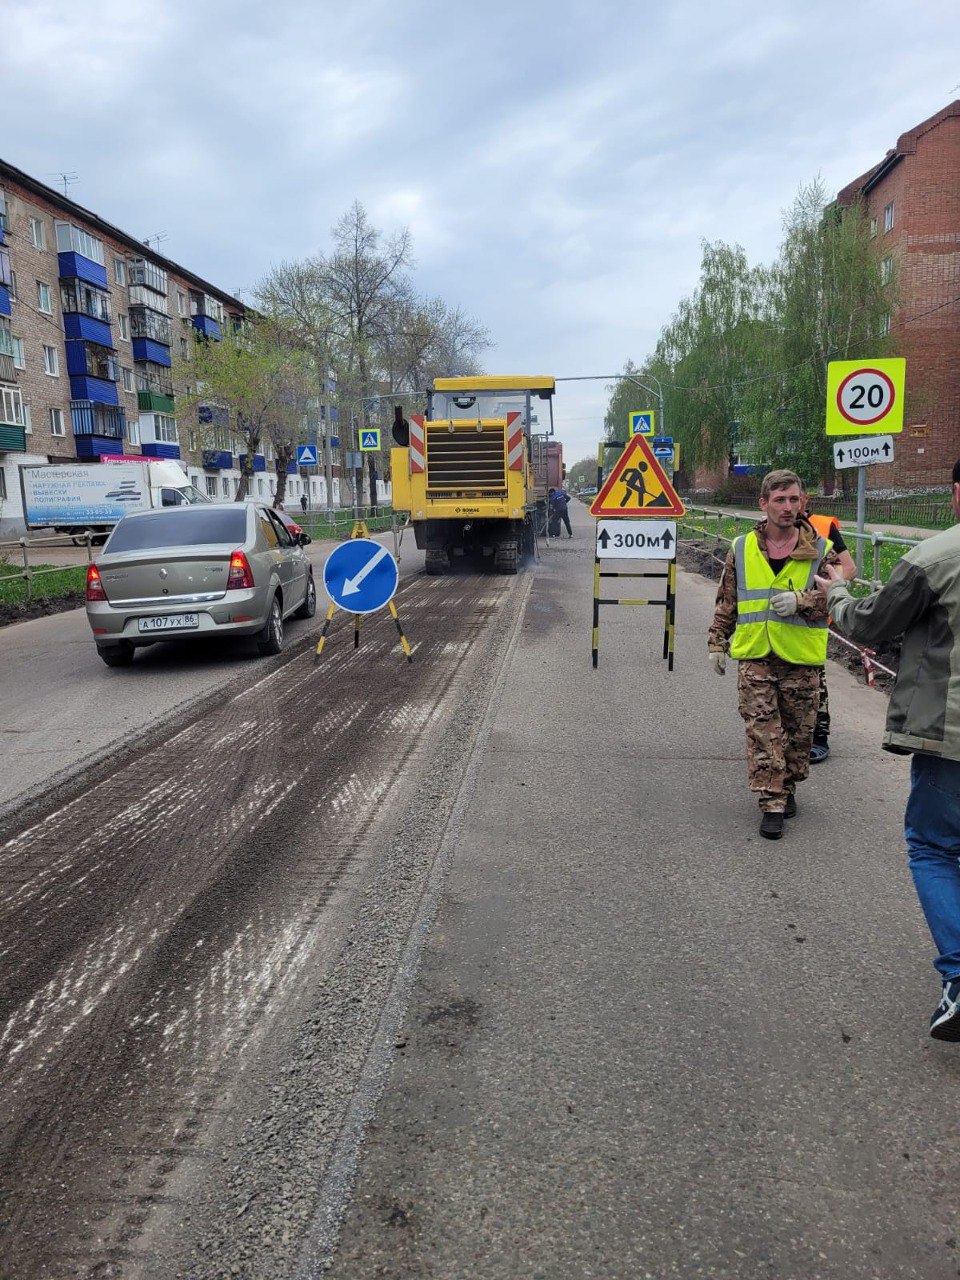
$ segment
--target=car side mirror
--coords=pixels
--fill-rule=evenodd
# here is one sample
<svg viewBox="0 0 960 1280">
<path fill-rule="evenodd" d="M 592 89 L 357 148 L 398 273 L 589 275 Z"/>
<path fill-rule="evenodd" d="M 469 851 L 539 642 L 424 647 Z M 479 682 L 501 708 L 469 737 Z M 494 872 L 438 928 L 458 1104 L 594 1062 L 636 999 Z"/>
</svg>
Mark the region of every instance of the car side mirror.
<svg viewBox="0 0 960 1280">
<path fill-rule="evenodd" d="M 311 543 L 312 539 L 308 534 L 301 532 L 297 537 L 297 541 L 301 547 L 305 546 Z"/>
</svg>

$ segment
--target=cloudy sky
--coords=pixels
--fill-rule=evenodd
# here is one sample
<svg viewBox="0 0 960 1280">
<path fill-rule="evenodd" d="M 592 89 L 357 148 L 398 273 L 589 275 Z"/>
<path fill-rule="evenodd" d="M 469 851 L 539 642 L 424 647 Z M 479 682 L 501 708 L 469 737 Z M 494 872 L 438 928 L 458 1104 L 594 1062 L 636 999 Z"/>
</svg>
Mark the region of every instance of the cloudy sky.
<svg viewBox="0 0 960 1280">
<path fill-rule="evenodd" d="M 249 293 L 271 264 L 325 249 L 331 226 L 356 198 L 385 232 L 406 224 L 413 234 L 418 288 L 465 308 L 488 328 L 496 345 L 485 355 L 486 371 L 604 376 L 644 357 L 681 296 L 695 285 L 703 239 L 739 241 L 753 260 L 768 260 L 777 249 L 782 213 L 800 185 L 819 175 L 832 192 L 880 160 L 901 134 L 960 95 L 960 37 L 955 0 L 845 0 L 490 0 L 465 5 L 449 0 L 148 0 L 0 0 L 3 11 L 4 159 L 54 186 L 59 171 L 76 172 L 71 198 L 140 238 L 163 232 L 162 252 L 230 291 Z M 561 385 L 555 412 L 568 463 L 595 451 L 607 398 L 606 383 Z"/>
</svg>

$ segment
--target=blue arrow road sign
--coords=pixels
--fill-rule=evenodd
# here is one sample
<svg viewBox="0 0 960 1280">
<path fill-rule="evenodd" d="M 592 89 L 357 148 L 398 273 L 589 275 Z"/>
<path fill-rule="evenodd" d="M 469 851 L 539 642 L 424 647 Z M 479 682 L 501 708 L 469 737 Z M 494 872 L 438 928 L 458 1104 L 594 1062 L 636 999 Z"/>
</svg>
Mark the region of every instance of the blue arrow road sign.
<svg viewBox="0 0 960 1280">
<path fill-rule="evenodd" d="M 297 447 L 297 466 L 312 466 L 317 465 L 317 448 L 313 445 L 301 445 Z"/>
<path fill-rule="evenodd" d="M 371 539 L 358 538 L 347 541 L 332 552 L 324 566 L 323 576 L 324 586 L 330 599 L 342 609 L 358 614 L 367 614 L 383 607 L 392 599 L 398 584 L 398 564 L 387 549 Z"/>
</svg>

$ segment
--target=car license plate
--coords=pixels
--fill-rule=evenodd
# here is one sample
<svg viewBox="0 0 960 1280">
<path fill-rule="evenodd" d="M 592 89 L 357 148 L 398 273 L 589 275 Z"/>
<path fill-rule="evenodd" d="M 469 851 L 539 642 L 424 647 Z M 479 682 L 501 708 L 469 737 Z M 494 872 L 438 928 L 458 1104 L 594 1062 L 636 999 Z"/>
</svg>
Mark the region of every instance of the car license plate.
<svg viewBox="0 0 960 1280">
<path fill-rule="evenodd" d="M 195 613 L 156 616 L 138 619 L 138 628 L 141 633 L 174 630 L 195 629 L 199 627 L 199 615 Z"/>
</svg>

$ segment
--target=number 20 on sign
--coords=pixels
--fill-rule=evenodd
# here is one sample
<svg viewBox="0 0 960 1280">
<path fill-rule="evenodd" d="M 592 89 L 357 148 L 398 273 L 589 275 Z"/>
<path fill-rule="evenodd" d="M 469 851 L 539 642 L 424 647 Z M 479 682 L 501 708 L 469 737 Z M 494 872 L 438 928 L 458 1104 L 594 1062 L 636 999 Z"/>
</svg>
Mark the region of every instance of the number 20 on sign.
<svg viewBox="0 0 960 1280">
<path fill-rule="evenodd" d="M 890 434 L 901 433 L 903 428 L 905 364 L 903 357 L 879 360 L 840 361 L 828 363 L 827 379 L 826 435 L 857 435 L 865 433 Z"/>
</svg>

